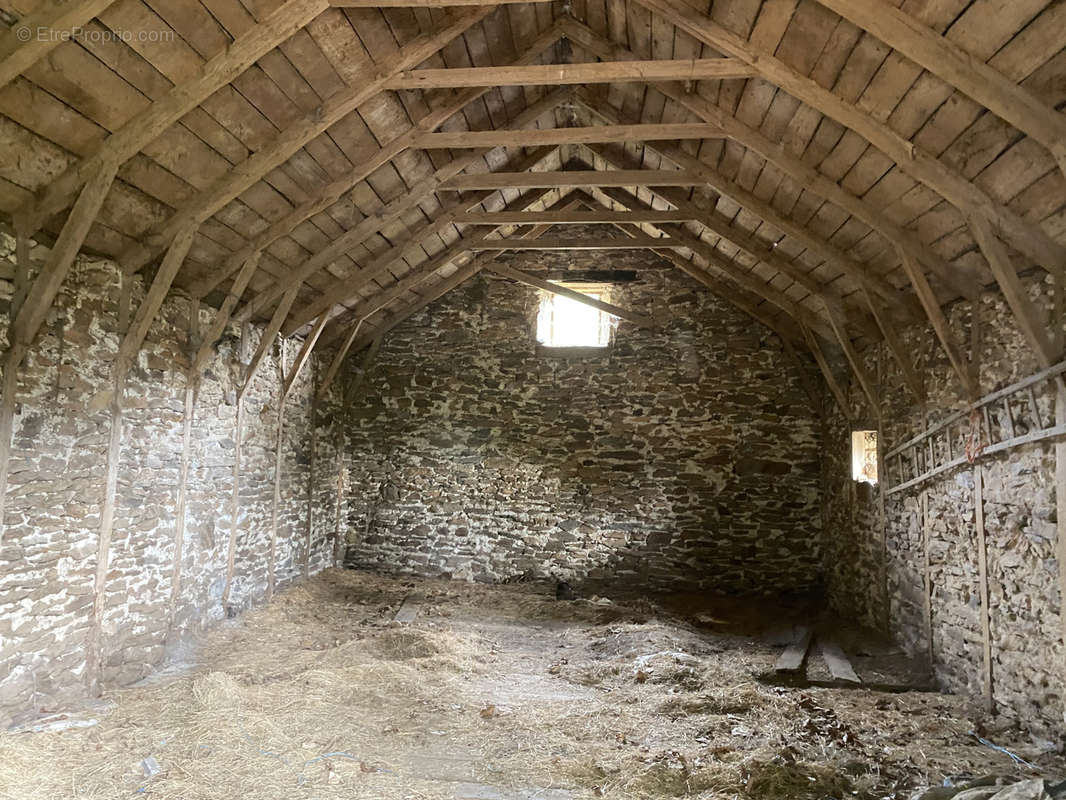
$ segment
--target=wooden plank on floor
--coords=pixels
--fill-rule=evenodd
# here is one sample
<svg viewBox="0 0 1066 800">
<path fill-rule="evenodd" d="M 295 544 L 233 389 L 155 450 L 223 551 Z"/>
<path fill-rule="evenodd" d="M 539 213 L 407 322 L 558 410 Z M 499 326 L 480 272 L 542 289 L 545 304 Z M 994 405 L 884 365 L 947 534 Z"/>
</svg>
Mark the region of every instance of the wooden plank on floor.
<svg viewBox="0 0 1066 800">
<path fill-rule="evenodd" d="M 401 606 L 394 617 L 394 622 L 409 624 L 413 622 L 419 613 L 421 606 L 421 598 L 412 595 L 405 598 Z"/>
<path fill-rule="evenodd" d="M 840 645 L 832 637 L 818 636 L 819 649 L 827 667 L 835 680 L 853 683 L 862 683 Z"/>
<path fill-rule="evenodd" d="M 775 672 L 796 672 L 802 669 L 812 640 L 812 630 L 807 627 L 800 627 L 794 640 L 785 650 L 778 659 L 775 665 Z"/>
</svg>

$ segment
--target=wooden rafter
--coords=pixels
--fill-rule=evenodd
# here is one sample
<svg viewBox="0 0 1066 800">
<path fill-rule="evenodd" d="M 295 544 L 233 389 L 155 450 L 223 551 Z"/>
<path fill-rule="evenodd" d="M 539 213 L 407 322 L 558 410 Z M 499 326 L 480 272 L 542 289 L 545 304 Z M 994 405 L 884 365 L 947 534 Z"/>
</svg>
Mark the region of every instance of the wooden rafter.
<svg viewBox="0 0 1066 800">
<path fill-rule="evenodd" d="M 328 7 L 326 0 L 290 0 L 237 39 L 221 53 L 203 64 L 197 77 L 187 82 L 176 85 L 164 97 L 158 98 L 107 138 L 88 156 L 48 184 L 29 208 L 17 212 L 16 216 L 25 217 L 28 230 L 35 231 L 51 216 L 71 202 L 73 195 L 105 162 L 124 163 L 157 138 L 169 127 L 221 88 L 232 81 L 267 53 L 306 25 Z"/>
<path fill-rule="evenodd" d="M 829 389 L 846 421 L 850 425 L 853 416 L 845 394 L 838 381 L 819 342 L 805 326 L 801 328 L 808 347 L 818 366 Z"/>
<path fill-rule="evenodd" d="M 1056 363 L 1058 354 L 1050 336 L 1047 324 L 1030 299 L 1012 263 L 1006 247 L 996 235 L 988 221 L 983 216 L 974 216 L 969 219 L 970 227 L 1013 314 L 1035 355 L 1039 366 L 1045 369 Z"/>
<path fill-rule="evenodd" d="M 258 347 L 249 364 L 238 392 L 238 400 L 244 395 L 254 378 L 259 366 L 269 349 L 272 345 L 299 290 L 300 285 L 296 284 L 287 291 L 276 308 L 260 339 Z"/>
<path fill-rule="evenodd" d="M 859 385 L 869 404 L 869 408 L 877 419 L 881 418 L 880 392 L 874 381 L 867 371 L 861 357 L 855 349 L 851 341 L 848 331 L 846 314 L 842 307 L 831 303 L 825 303 L 826 310 L 839 344 L 851 369 L 852 373 Z"/>
<path fill-rule="evenodd" d="M 669 237 L 635 236 L 631 238 L 578 238 L 548 237 L 530 241 L 505 239 L 501 240 L 487 240 L 469 245 L 469 249 L 476 251 L 487 250 L 501 251 L 514 250 L 608 250 L 631 249 L 672 249 L 686 247 L 682 242 Z"/>
<path fill-rule="evenodd" d="M 931 287 L 920 266 L 909 254 L 900 248 L 900 258 L 909 279 L 927 315 L 928 319 L 964 390 L 967 399 L 974 400 L 979 396 L 979 390 L 972 368 L 956 339 Z"/>
<path fill-rule="evenodd" d="M 60 0 L 47 0 L 34 12 L 16 22 L 14 26 L 0 37 L 0 87 L 5 86 L 64 41 L 64 37 L 47 34 L 67 32 L 80 28 L 111 5 L 115 0 L 83 0 L 79 3 Z"/>
<path fill-rule="evenodd" d="M 904 383 L 919 403 L 923 403 L 926 398 L 924 383 L 911 360 L 911 355 L 906 349 L 900 339 L 895 325 L 885 315 L 879 301 L 864 288 L 861 292 L 891 354 L 899 366 Z"/>
<path fill-rule="evenodd" d="M 819 0 L 820 3 L 881 40 L 1039 142 L 1050 151 L 1066 176 L 1066 119 L 1051 106 L 989 65 L 896 7 L 881 0 Z"/>
<path fill-rule="evenodd" d="M 704 123 L 668 123 L 534 129 L 518 131 L 463 131 L 428 134 L 420 139 L 419 146 L 424 149 L 451 149 L 497 147 L 525 147 L 590 143 L 598 143 L 722 138 L 723 134 L 718 127 Z"/>
<path fill-rule="evenodd" d="M 757 74 L 751 66 L 735 59 L 711 58 L 702 59 L 606 62 L 570 64 L 542 64 L 517 67 L 478 67 L 442 69 L 422 69 L 405 72 L 390 81 L 387 86 L 391 89 L 431 89 L 479 86 L 565 85 L 595 83 L 638 82 L 669 80 L 695 81 L 704 80 L 718 80 L 753 77 Z"/>
<path fill-rule="evenodd" d="M 381 91 L 388 80 L 401 71 L 418 65 L 491 13 L 493 7 L 485 6 L 461 12 L 431 34 L 423 34 L 376 65 L 376 76 L 372 79 L 342 90 L 329 97 L 314 111 L 283 130 L 265 147 L 259 150 L 204 191 L 197 193 L 166 219 L 152 228 L 142 244 L 131 246 L 118 259 L 126 271 L 136 271 L 148 263 L 159 254 L 176 232 L 191 221 L 203 222 L 301 149 L 305 145 Z"/>
<path fill-rule="evenodd" d="M 232 313 L 256 270 L 259 262 L 260 254 L 256 253 L 248 258 L 231 287 L 217 312 L 213 321 L 193 357 L 189 371 L 190 375 L 198 375 L 203 369 L 213 352 L 214 346 L 221 336 L 230 320 Z"/>
<path fill-rule="evenodd" d="M 320 187 L 314 195 L 256 235 L 243 247 L 232 253 L 218 269 L 214 269 L 188 288 L 194 297 L 203 297 L 236 271 L 254 253 L 265 249 L 279 239 L 293 232 L 301 223 L 326 210 L 357 184 L 378 169 L 417 144 L 420 137 L 434 130 L 489 90 L 480 88 L 462 92 L 381 147 L 370 151 L 344 175 Z M 360 241 L 423 201 L 443 181 L 459 173 L 489 152 L 485 149 L 464 154 L 437 170 L 434 174 L 410 187 L 409 191 L 370 214 L 355 227 L 361 227 Z M 513 119 L 509 127 L 518 128 L 531 124 L 569 97 L 569 90 L 561 89 L 550 93 L 524 110 Z M 557 24 L 537 38 L 514 63 L 520 65 L 535 60 L 560 37 Z M 380 220 L 378 227 L 373 227 Z"/>
<path fill-rule="evenodd" d="M 626 224 L 684 222 L 695 218 L 682 211 L 647 211 L 625 212 L 602 210 L 582 210 L 563 212 L 544 211 L 540 212 L 469 212 L 458 219 L 456 223 L 466 225 L 486 225 L 497 226 L 505 224 L 524 225 L 549 224 L 553 225 Z"/>
<path fill-rule="evenodd" d="M 683 83 L 659 82 L 652 85 L 654 89 L 707 123 L 718 125 L 727 137 L 771 163 L 809 192 L 816 194 L 851 214 L 882 236 L 888 245 L 901 246 L 913 257 L 928 265 L 937 277 L 962 296 L 971 298 L 976 295 L 975 283 L 921 241 L 914 233 L 892 222 L 877 207 L 854 195 L 791 152 L 780 141 L 771 141 L 759 131 L 746 125 L 736 117 L 696 93 L 688 91 Z M 558 23 L 567 37 L 598 57 L 621 60 L 638 58 L 631 51 L 609 42 L 573 18 L 563 18 Z"/>
<path fill-rule="evenodd" d="M 743 60 L 756 68 L 761 76 L 783 90 L 858 134 L 894 161 L 900 170 L 940 195 L 966 215 L 986 217 L 1012 245 L 1052 274 L 1057 274 L 1066 268 L 1066 247 L 1055 241 L 1039 225 L 1028 222 L 1015 212 L 997 202 L 986 192 L 948 165 L 897 134 L 887 125 L 839 97 L 767 52 L 727 29 L 682 0 L 637 0 L 640 4 L 700 41 L 725 54 Z"/>
</svg>

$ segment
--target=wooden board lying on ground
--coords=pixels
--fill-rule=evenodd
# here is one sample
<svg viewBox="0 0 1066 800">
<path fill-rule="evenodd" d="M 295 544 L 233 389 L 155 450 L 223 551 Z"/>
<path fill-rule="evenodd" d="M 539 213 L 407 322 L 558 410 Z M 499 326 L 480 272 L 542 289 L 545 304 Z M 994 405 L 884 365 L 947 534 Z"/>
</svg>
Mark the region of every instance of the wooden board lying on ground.
<svg viewBox="0 0 1066 800">
<path fill-rule="evenodd" d="M 854 670 L 849 660 L 841 647 L 832 637 L 819 635 L 818 639 L 819 649 L 828 669 L 835 680 L 851 683 L 861 683 L 860 679 Z"/>
<path fill-rule="evenodd" d="M 415 620 L 421 608 L 421 598 L 412 595 L 407 597 L 403 602 L 392 620 L 398 623 L 409 624 Z"/>
<path fill-rule="evenodd" d="M 812 630 L 807 627 L 799 627 L 796 639 L 785 650 L 778 659 L 775 665 L 775 672 L 797 672 L 803 668 L 812 639 Z"/>
</svg>

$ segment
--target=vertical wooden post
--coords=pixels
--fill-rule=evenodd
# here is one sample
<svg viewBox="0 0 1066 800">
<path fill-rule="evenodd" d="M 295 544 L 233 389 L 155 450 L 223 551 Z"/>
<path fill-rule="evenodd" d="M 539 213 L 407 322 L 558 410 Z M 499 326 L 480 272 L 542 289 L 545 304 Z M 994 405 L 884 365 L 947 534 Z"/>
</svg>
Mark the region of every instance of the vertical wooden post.
<svg viewBox="0 0 1066 800">
<path fill-rule="evenodd" d="M 2 544 L 5 530 L 4 517 L 6 509 L 6 501 L 13 433 L 14 416 L 18 386 L 18 370 L 29 348 L 16 342 L 9 349 L 4 359 L 3 371 L 2 394 L 0 401 L 0 544 Z"/>
<path fill-rule="evenodd" d="M 313 372 L 310 417 L 311 423 L 309 464 L 307 490 L 307 503 L 306 536 L 303 565 L 303 576 L 305 580 L 309 577 L 310 561 L 312 544 L 314 513 L 314 488 L 317 440 L 317 423 L 318 401 L 317 383 L 318 373 L 317 362 L 312 362 L 312 368 Z"/>
<path fill-rule="evenodd" d="M 983 661 L 982 673 L 983 697 L 986 709 L 991 713 L 994 709 L 992 674 L 989 596 L 987 562 L 987 550 L 984 511 L 984 488 L 983 467 L 978 463 L 974 463 L 974 491 L 975 523 L 977 538 L 979 583 L 980 617 L 982 641 Z"/>
<path fill-rule="evenodd" d="M 271 517 L 271 525 L 268 564 L 267 600 L 272 599 L 275 589 L 276 554 L 279 522 L 279 508 L 281 500 L 281 475 L 283 464 L 284 409 L 286 399 L 285 382 L 286 340 L 282 338 L 279 343 L 280 348 L 278 365 L 279 383 L 279 396 L 276 427 L 275 446 L 274 484 Z"/>
<path fill-rule="evenodd" d="M 1055 477 L 1057 524 L 1057 557 L 1059 568 L 1060 605 L 1059 611 L 1064 645 L 1063 650 L 1066 654 L 1066 440 L 1059 439 L 1055 445 L 1056 470 Z M 1061 377 L 1056 382 L 1056 425 L 1066 425 L 1066 384 Z M 1066 685 L 1066 662 L 1063 666 L 1063 683 Z M 1066 699 L 1066 686 L 1061 695 Z M 1064 708 L 1064 718 L 1066 718 L 1066 708 Z"/>
<path fill-rule="evenodd" d="M 240 348 L 238 360 L 241 367 L 237 378 L 238 388 L 236 392 L 236 410 L 234 428 L 234 455 L 233 476 L 230 509 L 230 525 L 227 549 L 227 560 L 225 582 L 221 602 L 224 614 L 230 615 L 229 604 L 235 569 L 235 553 L 237 544 L 240 503 L 240 479 L 244 408 L 245 364 L 249 343 L 248 325 L 244 324 L 241 328 Z"/>
<path fill-rule="evenodd" d="M 173 626 L 175 618 L 177 604 L 181 589 L 182 567 L 187 511 L 188 476 L 191 457 L 191 436 L 199 385 L 199 374 L 190 369 L 186 374 L 183 411 L 182 455 L 179 477 L 176 511 L 174 551 L 172 570 L 172 582 L 168 618 L 168 634 Z M 190 313 L 188 339 L 188 348 L 190 355 L 194 355 L 199 345 L 199 320 L 200 302 L 192 299 L 190 306 Z"/>
<path fill-rule="evenodd" d="M 929 517 L 928 490 L 922 489 L 920 500 L 922 530 L 923 554 L 924 615 L 928 666 L 932 674 L 935 664 L 933 639 L 932 586 L 930 562 L 930 539 L 931 527 Z"/>
</svg>

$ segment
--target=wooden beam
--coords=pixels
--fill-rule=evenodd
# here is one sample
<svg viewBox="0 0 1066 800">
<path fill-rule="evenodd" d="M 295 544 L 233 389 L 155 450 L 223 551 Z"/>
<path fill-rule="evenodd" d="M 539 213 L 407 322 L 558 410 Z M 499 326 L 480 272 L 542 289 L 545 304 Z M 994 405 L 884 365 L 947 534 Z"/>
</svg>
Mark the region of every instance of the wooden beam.
<svg viewBox="0 0 1066 800">
<path fill-rule="evenodd" d="M 901 171 L 936 192 L 965 214 L 986 217 L 1014 247 L 1054 275 L 1066 268 L 1066 247 L 1052 239 L 1038 224 L 1028 222 L 1015 212 L 997 202 L 987 193 L 947 164 L 930 155 L 855 105 L 847 102 L 813 80 L 719 24 L 683 0 L 637 0 L 640 4 L 698 40 L 726 55 L 741 59 L 755 67 L 766 80 L 860 135 L 895 162 Z"/>
<path fill-rule="evenodd" d="M 313 540 L 314 520 L 314 488 L 317 448 L 319 392 L 316 385 L 318 372 L 317 362 L 312 362 L 312 388 L 310 412 L 311 431 L 310 436 L 310 450 L 308 462 L 307 485 L 306 499 L 307 503 L 305 537 L 302 570 L 303 579 L 307 580 L 310 576 L 310 560 Z"/>
<path fill-rule="evenodd" d="M 359 318 L 354 325 L 351 325 L 349 332 L 335 354 L 317 391 L 317 396 L 321 398 L 325 396 L 345 359 L 366 318 Z"/>
<path fill-rule="evenodd" d="M 750 65 L 736 59 L 709 58 L 695 59 L 579 63 L 573 64 L 537 64 L 519 67 L 479 67 L 411 70 L 404 72 L 390 81 L 387 88 L 397 90 L 455 88 L 475 86 L 490 86 L 567 85 L 596 83 L 641 82 L 668 80 L 692 81 L 749 78 L 758 75 Z"/>
<path fill-rule="evenodd" d="M 243 378 L 242 384 L 238 391 L 238 397 L 243 396 L 254 378 L 259 366 L 267 351 L 272 345 L 275 337 L 278 333 L 300 288 L 300 284 L 296 284 L 286 292 L 263 332 L 256 351 Z"/>
<path fill-rule="evenodd" d="M 868 374 L 860 356 L 854 349 L 848 332 L 846 315 L 843 308 L 831 303 L 824 303 L 828 317 L 842 349 L 854 375 L 869 404 L 871 410 L 877 419 L 881 420 L 880 392 L 873 380 Z"/>
<path fill-rule="evenodd" d="M 896 327 L 884 314 L 878 301 L 863 287 L 861 291 L 889 350 L 900 369 L 904 383 L 919 403 L 924 403 L 926 397 L 924 383 L 911 360 L 910 356 L 899 337 Z"/>
<path fill-rule="evenodd" d="M 288 396 L 294 382 L 299 375 L 309 359 L 326 323 L 329 319 L 328 314 L 322 313 L 312 330 L 305 339 L 290 370 L 289 374 L 285 376 L 282 397 L 283 402 Z"/>
<path fill-rule="evenodd" d="M 436 236 L 455 223 L 461 215 L 491 198 L 495 190 L 489 190 L 453 201 L 419 229 L 410 231 L 404 240 L 374 257 L 371 262 L 352 275 L 336 279 L 314 300 L 295 311 L 283 330 L 284 335 L 291 335 L 320 314 L 349 298 L 357 297 L 363 288 L 395 268 L 411 253 L 416 257 L 424 252 L 421 242 L 430 237 Z M 343 249 L 354 246 L 349 235 L 344 234 L 302 265 L 290 278 L 290 282 L 302 280 L 329 265 Z M 521 161 L 524 167 L 535 166 L 552 154 L 553 149 L 543 147 Z M 258 298 L 243 313 L 250 314 L 260 309 L 263 298 L 270 299 L 279 290 L 276 286 L 273 291 Z"/>
<path fill-rule="evenodd" d="M 532 241 L 505 239 L 484 241 L 470 244 L 469 249 L 477 251 L 484 250 L 504 251 L 509 250 L 604 250 L 627 249 L 670 249 L 687 246 L 672 238 L 660 238 L 649 236 L 636 236 L 628 239 L 614 238 L 586 239 L 580 238 L 545 238 Z"/>
<path fill-rule="evenodd" d="M 147 293 L 139 306 L 131 324 L 119 347 L 114 367 L 120 392 L 124 387 L 126 373 L 132 364 L 188 252 L 199 225 L 193 223 L 177 234 L 167 251 L 162 263 Z"/>
<path fill-rule="evenodd" d="M 582 225 L 660 223 L 683 222 L 695 219 L 691 214 L 684 211 L 614 211 L 603 209 L 593 210 L 523 212 L 469 212 L 458 218 L 457 224 L 468 225 L 537 225 L 541 224 L 560 225 L 578 224 Z"/>
<path fill-rule="evenodd" d="M 262 253 L 256 253 L 248 258 L 231 287 L 217 312 L 213 321 L 194 356 L 189 370 L 190 374 L 199 374 L 213 354 L 215 344 L 221 336 L 230 320 L 233 310 L 247 286 L 258 265 Z"/>
<path fill-rule="evenodd" d="M 640 170 L 614 170 L 604 171 L 592 170 L 570 171 L 499 172 L 462 175 L 453 178 L 440 186 L 440 191 L 467 191 L 477 189 L 579 187 L 601 186 L 612 187 L 643 186 L 678 186 L 687 187 L 703 185 L 705 181 L 700 177 L 681 170 Z"/>
<path fill-rule="evenodd" d="M 961 271 L 938 255 L 912 232 L 892 222 L 876 207 L 849 192 L 796 155 L 787 150 L 782 142 L 770 140 L 759 131 L 745 125 L 732 114 L 695 93 L 687 91 L 685 84 L 673 82 L 654 83 L 653 88 L 705 122 L 718 125 L 729 138 L 765 159 L 809 191 L 825 199 L 851 214 L 882 236 L 887 244 L 901 246 L 916 259 L 928 265 L 935 275 L 964 297 L 975 297 L 977 288 Z M 601 58 L 616 60 L 638 58 L 631 51 L 609 42 L 575 19 L 565 16 L 557 22 L 567 37 L 591 54 Z"/>
<path fill-rule="evenodd" d="M 1056 353 L 1045 322 L 1031 301 L 1012 263 L 1007 249 L 993 231 L 990 223 L 982 216 L 976 215 L 969 219 L 970 228 L 983 253 L 996 280 L 1017 322 L 1034 353 L 1040 367 L 1045 369 L 1057 362 Z"/>
<path fill-rule="evenodd" d="M 226 258 L 220 269 L 212 269 L 202 278 L 189 286 L 189 292 L 195 297 L 203 297 L 240 268 L 247 259 L 296 229 L 301 223 L 326 210 L 357 184 L 409 148 L 417 147 L 418 139 L 426 133 L 431 132 L 484 94 L 489 89 L 473 89 L 460 93 L 455 99 L 432 112 L 379 148 L 370 148 L 346 174 L 318 188 L 310 198 L 271 224 Z M 463 154 L 412 186 L 398 198 L 371 211 L 355 227 L 360 229 L 359 242 L 364 240 L 417 205 L 433 193 L 438 185 L 476 162 L 490 151 L 486 149 Z M 571 96 L 569 90 L 561 89 L 549 93 L 525 109 L 511 121 L 510 128 L 517 129 L 533 123 Z M 556 24 L 533 42 L 515 64 L 529 63 L 541 57 L 543 51 L 555 43 L 560 35 Z"/>
<path fill-rule="evenodd" d="M 109 7 L 115 0 L 84 0 L 80 3 L 67 0 L 45 0 L 35 11 L 19 20 L 0 37 L 0 88 L 8 84 L 61 43 L 68 39 L 71 32 L 82 27 Z"/>
<path fill-rule="evenodd" d="M 271 142 L 217 180 L 207 189 L 194 195 L 166 219 L 154 226 L 145 238 L 146 243 L 133 245 L 121 254 L 119 261 L 127 272 L 136 271 L 154 259 L 180 229 L 191 222 L 203 222 L 300 150 L 305 145 L 381 91 L 389 79 L 402 70 L 417 66 L 492 12 L 492 7 L 487 6 L 462 12 L 446 21 L 433 33 L 421 35 L 374 66 L 374 77 L 333 94 L 314 110 L 277 134 Z"/>
<path fill-rule="evenodd" d="M 418 145 L 423 149 L 450 149 L 496 147 L 525 147 L 587 143 L 637 142 L 642 141 L 722 138 L 721 130 L 716 126 L 700 123 L 672 123 L 668 124 L 647 124 L 533 129 L 517 131 L 462 131 L 430 133 L 421 138 Z"/>
<path fill-rule="evenodd" d="M 809 349 L 817 364 L 830 391 L 849 426 L 851 425 L 853 415 L 850 409 L 845 393 L 837 380 L 821 346 L 809 329 L 801 324 L 801 327 Z"/>
<path fill-rule="evenodd" d="M 642 314 L 624 309 L 609 303 L 598 300 L 588 295 L 498 262 L 495 262 L 488 267 L 491 271 L 515 281 L 570 299 L 624 320 L 631 322 L 641 327 L 651 329 L 658 327 L 658 322 Z"/>
<path fill-rule="evenodd" d="M 1057 546 L 1056 551 L 1058 565 L 1060 598 L 1066 597 L 1066 439 L 1058 439 L 1055 444 L 1055 481 Z M 1056 390 L 1055 413 L 1056 426 L 1066 427 L 1066 385 L 1061 378 L 1055 382 Z M 1063 659 L 1059 664 L 1060 687 L 1066 687 L 1066 613 L 1060 612 L 1060 625 L 1063 648 Z M 1066 715 L 1066 691 L 1059 691 L 1064 703 L 1063 711 Z"/>
<path fill-rule="evenodd" d="M 239 513 L 240 509 L 240 487 L 244 409 L 244 384 L 237 392 L 234 425 L 234 460 L 230 504 L 230 521 L 228 534 L 226 571 L 221 600 L 221 607 L 225 615 L 230 616 L 230 599 L 235 569 L 235 557 L 237 546 Z M 249 344 L 249 325 L 242 325 L 238 359 L 238 364 L 247 365 L 247 352 Z M 242 373 L 247 371 L 242 369 Z"/>
<path fill-rule="evenodd" d="M 274 444 L 275 456 L 271 510 L 271 521 L 269 537 L 266 599 L 269 601 L 274 595 L 276 583 L 276 559 L 281 497 L 281 475 L 283 464 L 283 447 L 285 392 L 284 386 L 287 340 L 282 338 L 279 344 L 280 350 L 277 364 L 279 389 Z"/>
<path fill-rule="evenodd" d="M 1066 118 L 1031 92 L 911 16 L 883 0 L 818 0 L 824 5 L 855 25 L 876 37 L 1040 143 L 1050 151 L 1062 168 L 1066 172 Z"/>
<path fill-rule="evenodd" d="M 65 206 L 79 187 L 98 171 L 104 163 L 114 162 L 120 165 L 134 156 L 176 122 L 221 88 L 232 81 L 262 57 L 306 25 L 329 7 L 327 0 L 289 0 L 232 42 L 219 54 L 204 63 L 195 78 L 176 85 L 163 96 L 156 99 L 101 142 L 88 156 L 66 170 L 39 192 L 36 200 L 15 215 L 26 217 L 30 230 L 37 230 L 47 219 Z"/>
<path fill-rule="evenodd" d="M 117 173 L 118 165 L 112 162 L 104 164 L 82 190 L 67 219 L 45 265 L 41 269 L 29 290 L 18 315 L 12 324 L 13 336 L 8 337 L 27 346 L 31 344 L 44 320 L 108 193 Z"/>
<path fill-rule="evenodd" d="M 977 399 L 979 392 L 970 364 L 957 342 L 948 322 L 919 264 L 903 248 L 898 248 L 902 265 L 949 360 L 964 390 L 967 399 L 972 401 Z"/>
</svg>

